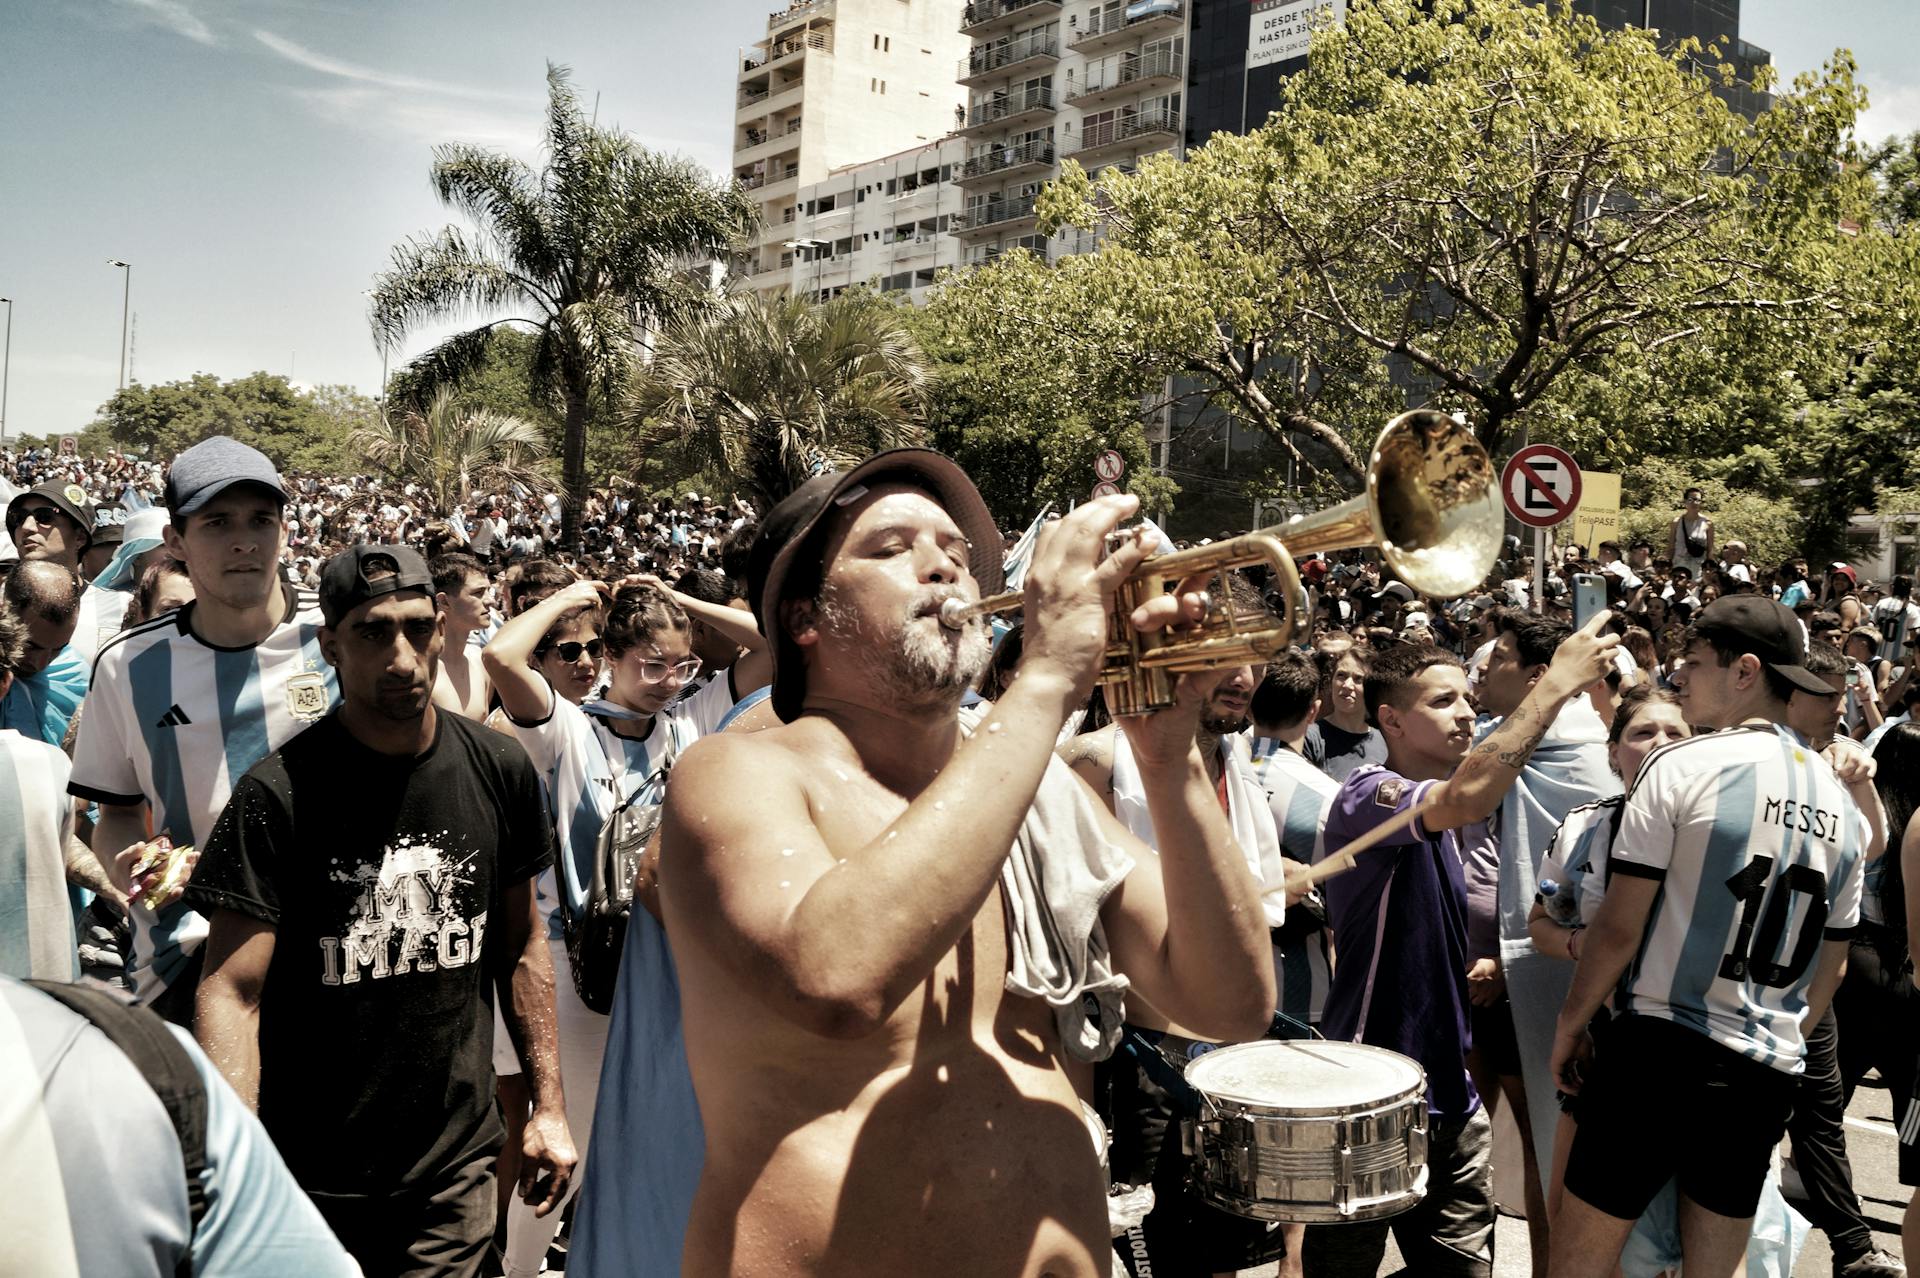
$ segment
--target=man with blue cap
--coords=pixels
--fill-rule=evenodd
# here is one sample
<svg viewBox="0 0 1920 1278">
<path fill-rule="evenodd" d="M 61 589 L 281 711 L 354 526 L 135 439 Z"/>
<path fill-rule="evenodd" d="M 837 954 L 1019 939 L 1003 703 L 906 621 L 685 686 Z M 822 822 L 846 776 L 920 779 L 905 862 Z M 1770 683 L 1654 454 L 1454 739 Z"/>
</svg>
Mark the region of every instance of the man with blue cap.
<svg viewBox="0 0 1920 1278">
<path fill-rule="evenodd" d="M 161 532 L 167 552 L 187 565 L 197 593 L 194 602 L 124 632 L 103 647 L 95 663 L 91 694 L 79 728 L 69 791 L 101 808 L 92 844 L 117 884 L 135 903 L 133 977 L 138 1000 L 183 1025 L 190 1018 L 207 921 L 180 902 L 196 849 L 210 832 L 235 783 L 247 769 L 325 715 L 337 697 L 337 682 L 320 649 L 321 616 L 316 596 L 285 584 L 280 563 L 285 547 L 285 489 L 270 459 L 228 436 L 212 436 L 176 456 L 163 494 L 170 522 Z"/>
</svg>

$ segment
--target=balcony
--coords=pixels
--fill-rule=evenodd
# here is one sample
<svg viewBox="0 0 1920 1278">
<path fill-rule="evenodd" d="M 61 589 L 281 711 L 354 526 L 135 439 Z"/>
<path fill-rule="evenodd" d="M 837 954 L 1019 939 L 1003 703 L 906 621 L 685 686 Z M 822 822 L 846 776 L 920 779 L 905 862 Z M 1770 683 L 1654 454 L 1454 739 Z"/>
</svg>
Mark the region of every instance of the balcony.
<svg viewBox="0 0 1920 1278">
<path fill-rule="evenodd" d="M 1128 149 L 1152 150 L 1175 143 L 1179 138 L 1181 126 L 1180 112 L 1165 108 L 1158 108 L 1084 127 L 1077 146 L 1068 153 L 1085 164 Z"/>
<path fill-rule="evenodd" d="M 1085 56 L 1105 50 L 1118 48 L 1135 40 L 1152 35 L 1169 35 L 1184 30 L 1186 17 L 1184 0 L 1136 0 L 1122 8 L 1109 10 L 1093 16 L 1086 27 L 1068 32 L 1068 47 Z"/>
<path fill-rule="evenodd" d="M 1051 140 L 1037 139 L 1014 145 L 992 147 L 967 159 L 958 174 L 957 180 L 963 184 L 997 180 L 1025 172 L 1050 168 L 1056 161 L 1055 145 Z"/>
<path fill-rule="evenodd" d="M 1058 15 L 1062 7 L 1061 0 L 975 0 L 964 8 L 960 30 L 964 33 L 979 36 L 1026 21 L 1037 21 L 1049 16 Z"/>
<path fill-rule="evenodd" d="M 958 234 L 968 234 L 986 231 L 997 231 L 1017 223 L 1030 223 L 1035 220 L 1037 195 L 977 202 L 950 219 L 949 231 Z"/>
<path fill-rule="evenodd" d="M 1077 83 L 1069 80 L 1064 99 L 1074 105 L 1090 106 L 1149 88 L 1176 85 L 1184 79 L 1184 56 L 1169 49 L 1161 49 L 1150 55 L 1128 55 L 1087 64 L 1083 79 Z"/>
<path fill-rule="evenodd" d="M 797 0 L 786 8 L 769 14 L 768 27 L 770 32 L 778 32 L 804 22 L 830 22 L 834 16 L 835 0 Z"/>
<path fill-rule="evenodd" d="M 1035 87 L 985 100 L 974 105 L 957 131 L 963 134 L 972 134 L 1050 116 L 1057 110 L 1051 88 Z"/>
<path fill-rule="evenodd" d="M 771 64 L 811 49 L 831 52 L 833 47 L 832 37 L 829 33 L 820 31 L 807 31 L 772 43 L 768 49 L 767 64 Z"/>
<path fill-rule="evenodd" d="M 741 126 L 753 125 L 760 128 L 762 120 L 803 106 L 806 80 L 797 78 L 773 87 L 770 93 L 764 91 L 753 94 L 742 92 L 740 105 L 736 113 L 736 123 Z"/>
<path fill-rule="evenodd" d="M 960 84 L 967 85 L 1022 67 L 1056 63 L 1060 57 L 1057 37 L 1036 34 L 1009 43 L 977 46 L 958 66 L 957 79 Z"/>
</svg>

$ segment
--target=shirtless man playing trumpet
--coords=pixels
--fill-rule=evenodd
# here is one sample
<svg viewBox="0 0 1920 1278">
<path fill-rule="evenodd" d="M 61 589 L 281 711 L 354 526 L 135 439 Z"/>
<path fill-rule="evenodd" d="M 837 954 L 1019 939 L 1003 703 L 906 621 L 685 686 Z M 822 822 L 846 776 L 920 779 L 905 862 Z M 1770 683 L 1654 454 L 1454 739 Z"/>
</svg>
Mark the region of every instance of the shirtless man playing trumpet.
<svg viewBox="0 0 1920 1278">
<path fill-rule="evenodd" d="M 1186 676 L 1175 707 L 1127 723 L 1159 845 L 1156 855 L 1127 831 L 1052 752 L 1065 717 L 1086 700 L 1101 662 L 1115 589 L 1146 553 L 1132 540 L 1106 557 L 1107 534 L 1137 506 L 1129 495 L 1088 502 L 1043 534 L 1026 580 L 1025 651 L 1016 681 L 968 730 L 959 703 L 989 656 L 986 625 L 941 626 L 939 604 L 998 590 L 1000 538 L 973 484 L 943 456 L 902 449 L 809 482 L 767 516 L 753 551 L 751 601 L 775 656 L 773 705 L 783 724 L 760 733 L 712 735 L 688 751 L 675 772 L 662 831 L 659 888 L 681 986 L 687 1054 L 706 1129 L 706 1160 L 687 1233 L 682 1271 L 688 1275 L 1105 1278 L 1112 1264 L 1102 1176 L 1076 1091 L 1117 1037 L 1124 988 L 1198 1032 L 1230 1042 L 1256 1037 L 1269 1025 L 1275 1000 L 1270 944 L 1257 881 L 1232 836 L 1194 740 L 1197 716 L 1218 675 Z M 1203 601 L 1179 590 L 1135 612 L 1132 624 L 1150 630 L 1199 616 Z"/>
</svg>

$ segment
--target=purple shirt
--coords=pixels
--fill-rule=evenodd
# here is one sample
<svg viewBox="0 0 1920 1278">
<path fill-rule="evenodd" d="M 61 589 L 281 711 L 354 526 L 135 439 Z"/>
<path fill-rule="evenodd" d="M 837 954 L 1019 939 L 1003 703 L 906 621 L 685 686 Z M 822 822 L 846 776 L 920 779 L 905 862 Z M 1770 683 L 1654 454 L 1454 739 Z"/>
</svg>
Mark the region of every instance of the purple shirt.
<svg viewBox="0 0 1920 1278">
<path fill-rule="evenodd" d="M 1427 1073 L 1429 1110 L 1441 1119 L 1465 1120 L 1480 1104 L 1464 1063 L 1470 1040 L 1467 988 L 1467 895 L 1462 866 L 1461 843 L 1473 841 L 1477 827 L 1431 834 L 1417 820 L 1359 856 L 1354 869 L 1326 880 L 1323 889 L 1338 956 L 1320 1028 L 1328 1037 L 1382 1047 L 1416 1059 Z M 1420 803 L 1438 782 L 1414 782 L 1382 766 L 1367 766 L 1348 777 L 1328 814 L 1324 845 L 1329 854 Z"/>
</svg>

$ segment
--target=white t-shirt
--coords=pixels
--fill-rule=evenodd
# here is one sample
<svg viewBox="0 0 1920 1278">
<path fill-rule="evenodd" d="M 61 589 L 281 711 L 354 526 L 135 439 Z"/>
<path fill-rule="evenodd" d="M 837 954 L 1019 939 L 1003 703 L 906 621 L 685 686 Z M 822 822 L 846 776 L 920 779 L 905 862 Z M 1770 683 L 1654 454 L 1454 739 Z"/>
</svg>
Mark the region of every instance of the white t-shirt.
<svg viewBox="0 0 1920 1278">
<path fill-rule="evenodd" d="M 1869 824 L 1825 760 L 1788 728 L 1767 725 L 1724 731 L 1667 745 L 1647 758 L 1629 798 L 1611 854 L 1612 873 L 1655 879 L 1662 886 L 1638 954 L 1624 979 L 1620 1010 L 1669 1020 L 1695 1030 L 1739 1054 L 1790 1074 L 1804 1070 L 1803 1019 L 1823 940 L 1845 939 L 1859 922 Z"/>
</svg>

